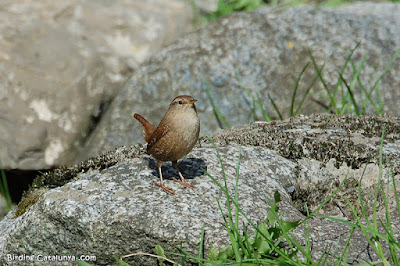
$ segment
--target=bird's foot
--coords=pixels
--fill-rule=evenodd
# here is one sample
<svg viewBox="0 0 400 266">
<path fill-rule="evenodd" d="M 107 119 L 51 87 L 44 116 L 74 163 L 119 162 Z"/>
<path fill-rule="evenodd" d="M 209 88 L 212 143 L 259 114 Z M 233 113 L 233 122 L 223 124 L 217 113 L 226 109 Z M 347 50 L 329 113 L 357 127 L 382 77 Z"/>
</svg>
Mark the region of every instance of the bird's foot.
<svg viewBox="0 0 400 266">
<path fill-rule="evenodd" d="M 183 178 L 183 180 L 173 179 L 174 181 L 181 184 L 186 188 L 194 189 L 194 186 L 187 183 L 186 182 Z"/>
<path fill-rule="evenodd" d="M 166 187 L 162 182 L 161 184 L 155 183 L 155 185 L 159 187 L 165 192 L 168 194 L 173 194 L 171 195 L 175 194 L 175 193 L 172 188 Z"/>
</svg>

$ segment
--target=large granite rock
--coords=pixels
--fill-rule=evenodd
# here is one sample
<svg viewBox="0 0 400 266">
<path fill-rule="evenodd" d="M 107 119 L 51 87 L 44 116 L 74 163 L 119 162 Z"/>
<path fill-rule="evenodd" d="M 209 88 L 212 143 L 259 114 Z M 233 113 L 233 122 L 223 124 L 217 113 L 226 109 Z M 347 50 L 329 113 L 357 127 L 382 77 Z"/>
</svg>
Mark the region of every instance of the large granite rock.
<svg viewBox="0 0 400 266">
<path fill-rule="evenodd" d="M 30 193 L 41 193 L 39 200 L 24 214 L 12 220 L 13 212 L 0 222 L 0 262 L 5 265 L 22 265 L 31 263 L 8 261 L 6 254 L 20 255 L 47 254 L 95 255 L 99 265 L 116 264 L 114 257 L 139 252 L 153 253 L 156 244 L 161 244 L 166 251 L 176 252 L 175 246 L 179 245 L 192 254 L 197 255 L 203 223 L 205 230 L 205 255 L 212 246 L 222 247 L 228 243 L 228 237 L 216 199 L 220 200 L 225 211 L 225 198 L 222 192 L 203 171 L 204 169 L 223 184 L 222 171 L 216 151 L 205 137 L 180 165 L 182 172 L 194 186 L 194 190 L 186 189 L 171 180 L 177 173 L 170 164 L 165 164 L 163 170 L 167 185 L 175 189 L 176 195 L 168 195 L 152 184 L 158 181 L 155 161 L 144 154 L 143 147 L 121 148 L 67 169 L 50 172 L 37 180 L 33 187 L 42 184 L 43 188 L 33 189 Z M 397 186 L 400 187 L 400 119 L 386 117 L 368 117 L 316 115 L 309 117 L 298 117 L 281 122 L 261 123 L 217 132 L 212 135 L 222 159 L 230 192 L 234 189 L 236 171 L 241 153 L 238 190 L 241 209 L 255 222 L 263 221 L 268 213 L 269 201 L 277 190 L 283 195 L 280 210 L 284 220 L 296 220 L 304 218 L 304 202 L 312 210 L 334 191 L 348 173 L 348 178 L 341 190 L 319 213 L 351 220 L 344 197 L 355 203 L 358 180 L 363 176 L 361 184 L 362 196 L 367 207 L 371 204 L 371 193 L 376 187 L 379 170 L 377 159 L 383 127 L 387 130 L 384 145 L 383 184 L 389 184 L 390 214 L 395 237 L 399 238 L 400 221 L 393 198 L 390 169 L 394 164 L 394 176 Z M 333 244 L 333 250 L 338 246 L 339 255 L 346 242 L 350 229 L 344 224 L 314 217 L 310 222 L 313 259 L 319 259 L 326 251 L 326 246 Z M 377 260 L 361 231 L 356 230 L 351 241 L 348 263 Z M 135 265 L 150 265 L 156 263 L 156 259 L 145 256 L 134 256 L 128 260 Z M 304 233 L 300 227 L 294 234 L 304 245 Z M 63 186 L 52 189 L 56 184 L 55 177 L 60 178 L 63 172 L 69 180 L 58 179 Z M 383 206 L 378 204 L 379 210 L 378 215 L 383 218 Z"/>
<path fill-rule="evenodd" d="M 192 8 L 189 2 L 176 0 L 170 1 L 157 0 L 153 1 L 92 1 L 86 0 L 58 1 L 51 0 L 37 1 L 16 0 L 0 2 L 0 167 L 7 169 L 45 169 L 69 163 L 76 157 L 77 149 L 86 138 L 99 117 L 133 70 L 150 55 L 173 40 L 184 32 L 192 29 Z"/>
<path fill-rule="evenodd" d="M 122 145 L 130 145 L 142 140 L 141 125 L 131 117 L 134 112 L 139 112 L 153 123 L 158 123 L 166 111 L 171 100 L 178 94 L 190 94 L 200 100 L 197 104 L 202 124 L 202 134 L 210 133 L 219 127 L 207 95 L 207 86 L 209 86 L 213 100 L 231 125 L 240 125 L 252 119 L 251 111 L 253 107 L 252 100 L 244 88 L 245 86 L 255 95 L 259 94 L 265 109 L 272 118 L 277 118 L 276 113 L 268 99 L 268 94 L 274 100 L 284 116 L 288 116 L 291 99 L 296 80 L 302 69 L 310 59 L 308 49 L 312 52 L 319 66 L 326 62 L 322 74 L 328 86 L 332 91 L 338 79 L 337 69 L 341 69 L 351 51 L 360 42 L 362 42 L 351 58 L 357 68 L 366 59 L 359 78 L 369 92 L 378 75 L 382 73 L 400 45 L 400 4 L 384 3 L 373 4 L 364 2 L 332 9 L 303 6 L 287 8 L 266 8 L 249 13 L 235 13 L 208 24 L 197 31 L 183 37 L 153 56 L 137 69 L 113 102 L 109 110 L 84 147 L 78 161 Z M 379 84 L 383 101 L 383 111 L 396 116 L 400 115 L 400 77 L 400 60 L 397 59 Z M 320 105 L 321 101 L 326 104 L 326 93 L 318 80 L 311 93 L 313 97 L 308 97 L 300 112 L 307 114 L 327 111 Z M 306 69 L 298 90 L 295 106 L 297 106 L 316 74 L 312 64 Z M 354 94 L 359 106 L 368 97 L 356 86 Z M 344 76 L 349 84 L 354 71 L 349 62 Z M 367 112 L 374 113 L 373 104 L 367 104 Z M 377 104 L 377 89 L 371 95 Z M 258 119 L 262 118 L 258 112 Z"/>
<path fill-rule="evenodd" d="M 228 237 L 224 229 L 224 223 L 216 199 L 225 204 L 224 195 L 218 187 L 201 171 L 201 167 L 206 168 L 208 172 L 222 182 L 220 166 L 214 148 L 200 148 L 191 153 L 188 159 L 181 161 L 182 169 L 189 182 L 195 186 L 194 190 L 186 189 L 171 180 L 166 181 L 167 186 L 172 187 L 176 193 L 173 197 L 161 191 L 153 183 L 158 181 L 155 169 L 156 163 L 145 156 L 128 159 L 100 172 L 95 171 L 80 175 L 76 180 L 46 193 L 26 214 L 19 218 L 14 228 L 5 240 L 4 254 L 93 254 L 97 256 L 96 264 L 108 264 L 115 263 L 114 257 L 138 251 L 152 252 L 157 243 L 167 243 L 172 246 L 181 244 L 184 248 L 191 252 L 198 250 L 203 223 L 207 233 L 206 246 L 222 246 L 227 243 Z M 283 182 L 290 183 L 295 180 L 295 164 L 278 156 L 275 152 L 261 148 L 257 149 L 242 147 L 241 174 L 239 185 L 240 198 L 243 210 L 255 221 L 261 221 L 266 217 L 268 210 L 268 201 L 276 189 L 280 191 L 288 208 L 287 213 L 294 212 L 301 218 L 301 214 L 289 205 L 290 197 L 282 186 Z M 234 191 L 236 165 L 238 161 L 239 147 L 220 148 L 223 155 L 230 191 Z M 138 257 L 134 265 L 151 265 L 154 261 L 144 257 Z M 164 167 L 164 177 L 170 179 L 175 173 L 171 165 Z M 41 224 L 40 233 L 34 224 Z M 256 159 L 260 157 L 267 159 L 262 161 Z"/>
</svg>

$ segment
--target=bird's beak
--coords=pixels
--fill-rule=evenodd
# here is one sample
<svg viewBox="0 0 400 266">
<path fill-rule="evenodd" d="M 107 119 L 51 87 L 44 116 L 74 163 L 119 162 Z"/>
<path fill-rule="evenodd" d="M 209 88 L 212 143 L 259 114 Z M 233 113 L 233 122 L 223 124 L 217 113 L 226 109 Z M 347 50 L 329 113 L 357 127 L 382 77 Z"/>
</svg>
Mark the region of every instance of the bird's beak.
<svg viewBox="0 0 400 266">
<path fill-rule="evenodd" d="M 196 99 L 192 99 L 194 100 L 188 102 L 188 104 L 193 104 L 198 101 Z"/>
</svg>

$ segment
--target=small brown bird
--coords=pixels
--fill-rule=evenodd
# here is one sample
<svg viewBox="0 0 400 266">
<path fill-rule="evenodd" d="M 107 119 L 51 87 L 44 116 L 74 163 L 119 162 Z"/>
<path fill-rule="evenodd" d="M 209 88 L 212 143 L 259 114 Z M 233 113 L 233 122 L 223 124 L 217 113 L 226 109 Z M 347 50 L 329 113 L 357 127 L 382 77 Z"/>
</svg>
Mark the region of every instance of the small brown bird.
<svg viewBox="0 0 400 266">
<path fill-rule="evenodd" d="M 153 156 L 157 161 L 157 165 L 160 178 L 160 184 L 155 184 L 163 189 L 167 193 L 175 194 L 174 193 L 173 189 L 165 186 L 163 182 L 161 167 L 163 162 L 171 161 L 174 168 L 177 170 L 180 177 L 180 181 L 176 179 L 173 180 L 180 183 L 187 188 L 193 188 L 193 186 L 187 183 L 179 170 L 177 160 L 185 156 L 191 151 L 198 139 L 200 130 L 200 121 L 198 117 L 196 108 L 194 104 L 197 100 L 190 96 L 184 95 L 176 97 L 171 103 L 165 115 L 162 119 L 160 123 L 156 128 L 143 117 L 135 112 L 134 117 L 144 126 L 144 138 L 147 143 L 147 153 Z"/>
</svg>

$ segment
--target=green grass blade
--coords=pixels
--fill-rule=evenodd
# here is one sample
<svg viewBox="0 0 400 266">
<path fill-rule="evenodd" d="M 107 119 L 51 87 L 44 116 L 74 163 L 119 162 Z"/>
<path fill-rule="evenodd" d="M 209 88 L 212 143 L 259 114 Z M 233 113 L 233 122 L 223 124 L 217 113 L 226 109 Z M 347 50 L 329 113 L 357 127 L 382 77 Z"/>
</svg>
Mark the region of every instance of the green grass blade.
<svg viewBox="0 0 400 266">
<path fill-rule="evenodd" d="M 296 116 L 298 112 L 302 106 L 306 98 L 313 87 L 318 78 L 318 73 L 314 78 L 311 83 L 307 89 L 305 94 L 304 94 L 302 99 L 299 104 L 294 113 L 293 116 Z M 321 67 L 319 71 L 321 72 L 323 69 L 325 65 L 325 62 Z"/>
<path fill-rule="evenodd" d="M 205 227 L 205 223 L 203 223 L 202 231 L 201 236 L 200 244 L 199 248 L 199 252 L 198 256 L 200 262 L 202 258 L 203 260 L 203 251 L 204 243 Z M 200 266 L 203 264 L 199 263 Z"/>
<path fill-rule="evenodd" d="M 188 259 L 191 260 L 204 262 L 208 262 L 207 261 L 206 259 L 201 259 L 201 260 L 197 257 L 192 255 L 184 249 L 183 248 L 179 246 L 175 246 L 176 249 L 182 253 L 165 252 L 167 254 L 181 257 L 183 262 L 182 264 L 183 266 Z"/>
<path fill-rule="evenodd" d="M 238 238 L 238 243 L 240 247 L 244 257 L 244 261 L 245 261 L 250 258 L 250 254 L 252 249 L 250 247 L 250 249 L 246 247 L 245 235 L 248 234 L 244 231 L 247 230 L 245 225 L 243 222 L 243 239 L 242 237 Z M 241 261 L 243 261 L 242 259 Z"/>
<path fill-rule="evenodd" d="M 260 231 L 258 229 L 257 225 L 250 219 L 248 217 L 239 207 L 240 206 L 236 206 L 239 208 L 239 212 L 246 220 L 258 233 L 264 237 L 267 242 L 271 245 L 276 253 L 285 258 L 290 259 L 287 255 L 280 250 L 275 243 L 269 240 L 267 236 Z M 224 186 L 219 183 L 213 176 L 204 169 L 202 169 L 207 176 L 223 191 L 228 199 L 229 199 L 234 203 L 232 204 L 236 204 L 233 199 L 226 190 Z"/>
<path fill-rule="evenodd" d="M 244 246 L 246 247 L 242 248 L 244 251 L 248 251 L 247 257 L 250 258 L 254 258 L 254 255 L 256 260 L 257 259 L 258 259 L 254 254 L 254 249 L 247 232 L 247 228 L 244 222 L 243 221 L 243 226 Z"/>
<path fill-rule="evenodd" d="M 327 85 L 317 64 L 314 57 L 313 56 L 311 50 L 309 50 L 309 54 L 310 56 L 314 67 L 317 72 L 318 76 L 319 77 L 324 88 L 328 95 L 330 102 L 331 107 L 333 108 L 335 113 L 338 113 L 338 111 L 335 98 L 334 95 L 331 94 L 330 90 Z"/>
<path fill-rule="evenodd" d="M 256 103 L 258 107 L 259 111 L 260 110 L 265 121 L 270 122 L 268 121 L 272 121 L 273 120 L 269 117 L 267 113 L 263 107 L 262 102 L 259 95 L 257 93 L 256 98 Z"/>
<path fill-rule="evenodd" d="M 225 189 L 223 192 L 225 193 L 227 200 L 226 204 L 228 213 L 228 217 L 229 225 L 227 228 L 229 235 L 231 239 L 231 243 L 234 249 L 235 256 L 237 261 L 241 259 L 238 247 L 236 243 L 238 242 L 239 233 L 233 221 L 231 206 L 230 206 L 232 200 L 236 207 L 237 208 L 239 208 L 236 201 L 230 196 L 227 183 L 225 171 L 223 163 L 218 149 L 215 144 L 213 140 L 208 136 L 208 138 L 212 144 L 217 153 L 217 156 L 221 166 Z M 221 206 L 220 209 L 224 217 Z M 219 200 L 218 203 L 219 205 Z"/>
<path fill-rule="evenodd" d="M 385 230 L 389 239 L 391 239 L 391 235 L 392 237 L 394 234 L 392 226 L 392 222 L 391 222 L 389 206 L 388 202 L 389 190 L 389 186 L 390 182 L 388 182 L 387 185 L 387 192 L 386 194 L 383 188 L 383 186 L 381 190 L 385 211 L 385 219 L 386 223 L 384 225 L 382 221 L 381 220 L 381 224 L 382 226 Z M 387 243 L 390 244 L 390 243 L 391 242 Z"/>
<path fill-rule="evenodd" d="M 372 227 L 371 222 L 369 221 L 367 212 L 365 207 L 363 203 L 361 192 L 361 183 L 366 171 L 367 166 L 370 161 L 369 159 L 368 161 L 364 168 L 361 176 L 359 181 L 358 188 L 358 198 L 361 210 L 362 213 L 367 223 L 370 228 Z"/>
<path fill-rule="evenodd" d="M 341 79 L 345 85 L 350 96 L 351 101 L 353 105 L 354 111 L 357 116 L 361 115 L 360 114 L 359 108 L 354 97 L 352 90 L 348 84 L 346 80 L 343 76 L 342 73 L 338 72 L 338 75 L 339 73 Z"/>
<path fill-rule="evenodd" d="M 305 243 L 305 251 L 308 253 L 306 254 L 311 254 L 311 245 L 309 227 L 308 220 L 305 224 L 304 222 L 304 227 Z M 309 259 L 307 257 L 305 263 L 308 264 L 310 263 Z"/>
<path fill-rule="evenodd" d="M 331 103 L 330 104 L 336 114 L 341 114 L 345 111 L 347 104 L 346 105 L 347 100 L 342 91 L 342 108 L 339 110 L 336 103 L 336 99 L 335 99 L 338 92 L 339 87 L 341 87 L 344 80 L 343 78 L 343 74 L 346 69 L 349 62 L 351 62 L 351 58 L 353 55 L 355 51 L 358 47 L 359 47 L 360 43 L 359 41 L 357 44 L 352 50 L 347 57 L 345 63 L 340 71 L 338 69 L 339 76 L 335 86 L 334 89 L 333 93 L 331 93 L 321 73 L 323 73 L 318 68 L 314 58 L 310 50 L 309 51 L 310 56 L 312 60 L 314 67 L 315 68 L 320 79 Z M 355 104 L 355 100 L 351 90 L 347 89 L 350 93 L 351 100 L 352 100 L 355 111 L 359 113 L 358 109 L 358 105 Z M 350 88 L 349 86 L 346 87 Z"/>
<path fill-rule="evenodd" d="M 278 115 L 280 120 L 283 120 L 283 118 L 279 110 L 279 109 L 271 97 L 269 93 L 268 95 L 268 99 L 269 98 L 274 108 Z"/>
<path fill-rule="evenodd" d="M 263 106 L 262 101 L 259 95 L 257 93 L 255 97 L 254 95 L 248 87 L 244 86 L 242 80 L 241 76 L 237 73 L 236 76 L 240 84 L 240 86 L 244 89 L 248 96 L 252 99 L 253 107 L 253 111 L 254 121 L 257 121 L 256 109 L 258 109 L 261 113 L 265 121 L 271 121 L 271 119 L 268 115 Z"/>
<path fill-rule="evenodd" d="M 283 222 L 279 217 L 277 212 L 278 210 L 277 204 L 280 199 L 278 200 L 274 196 L 275 200 L 272 204 L 270 203 L 271 207 L 270 212 L 272 212 L 272 215 L 269 214 L 268 216 L 275 217 L 274 219 L 269 219 L 271 223 L 277 223 L 282 230 L 282 236 L 275 241 L 276 246 L 277 245 L 284 239 L 286 239 L 289 244 L 290 242 L 290 246 L 292 245 L 305 256 L 308 263 L 309 264 L 313 265 L 317 265 L 317 264 L 312 258 L 311 254 L 309 250 L 303 248 L 303 246 L 295 239 L 297 238 L 292 237 L 290 233 L 296 228 L 300 225 L 300 221 L 292 222 Z M 289 226 L 284 225 L 289 223 Z M 309 237 L 305 236 L 307 240 Z"/>
<path fill-rule="evenodd" d="M 362 42 L 358 42 L 354 48 L 351 51 L 347 57 L 344 64 L 342 68 L 339 72 L 343 75 L 343 74 L 346 70 L 348 63 L 351 62 L 351 59 L 354 53 L 357 49 L 361 43 Z M 341 85 L 341 81 L 342 81 L 340 76 L 339 76 L 335 86 L 334 93 L 333 92 L 334 98 L 337 94 L 337 91 L 340 85 Z M 342 98 L 343 100 L 343 96 L 342 94 Z"/>
<path fill-rule="evenodd" d="M 300 243 L 296 240 L 296 238 L 290 236 L 290 232 L 294 230 L 295 229 L 291 229 L 289 230 L 283 230 L 282 237 L 277 240 L 278 243 L 282 241 L 282 239 L 286 239 L 292 243 L 306 258 L 309 264 L 313 265 L 317 265 L 317 263 L 313 260 L 311 255 L 308 251 L 304 249 Z M 281 225 L 281 221 L 278 219 L 277 221 L 281 228 L 285 228 L 282 226 Z"/>
<path fill-rule="evenodd" d="M 394 261 L 398 261 L 397 258 L 397 253 L 396 250 L 393 254 L 394 246 L 390 244 L 396 241 L 393 236 L 393 231 L 391 226 L 389 210 L 388 203 L 384 190 L 381 184 L 382 180 L 382 170 L 383 164 L 382 166 L 383 154 L 383 143 L 385 135 L 385 127 L 384 125 L 382 132 L 380 148 L 379 155 L 379 169 L 378 182 L 375 194 L 374 209 L 373 218 L 374 216 L 374 228 L 376 232 L 378 232 L 377 219 L 377 210 L 376 206 L 378 201 L 378 194 L 379 190 L 381 191 L 384 203 L 386 220 L 386 225 L 379 219 L 380 224 L 385 230 L 389 239 L 385 241 L 389 244 L 389 248 L 392 258 L 396 258 Z M 376 241 L 378 250 L 378 254 L 382 260 L 386 263 L 385 255 L 380 242 L 379 238 L 374 237 Z"/>
<path fill-rule="evenodd" d="M 236 170 L 235 190 L 235 203 L 236 201 L 235 207 L 235 220 L 236 230 L 238 233 L 239 215 L 239 208 L 237 207 L 236 206 L 239 206 L 238 195 L 238 183 L 240 171 L 241 151 L 242 152 L 240 147 L 239 154 L 238 164 Z"/>
<path fill-rule="evenodd" d="M 330 196 L 325 199 L 313 212 L 304 219 L 304 222 L 308 220 L 308 219 L 312 217 L 328 202 L 336 195 L 339 190 L 343 185 L 347 179 L 349 174 L 350 169 L 349 171 L 348 169 L 346 176 L 345 177 L 339 185 L 333 192 Z"/>
<path fill-rule="evenodd" d="M 290 117 L 291 117 L 295 116 L 294 111 L 294 104 L 298 88 L 301 78 L 303 75 L 305 71 L 310 64 L 310 62 L 308 62 L 302 69 L 296 80 L 295 85 L 292 96 L 291 102 L 290 113 Z"/>
<path fill-rule="evenodd" d="M 8 187 L 8 185 L 5 172 L 3 168 L 0 169 L 1 174 L 0 187 L 0 197 L 3 196 L 6 202 L 8 212 L 9 211 L 11 211 L 12 207 L 12 203 Z M 0 168 L 1 166 L 1 160 L 0 162 Z"/>
<path fill-rule="evenodd" d="M 338 266 L 342 264 L 345 265 L 347 265 L 348 254 L 348 250 L 350 246 L 350 241 L 355 231 L 355 229 L 353 226 L 350 231 L 350 234 L 343 249 L 341 256 L 338 258 L 335 264 L 335 265 L 339 265 Z"/>
<path fill-rule="evenodd" d="M 290 237 L 289 234 L 293 229 L 284 232 L 282 236 L 282 237 L 277 240 L 278 244 L 282 239 L 287 239 L 305 256 L 312 265 L 318 265 L 312 258 L 310 253 L 309 253 L 305 250 L 303 248 L 299 242 L 294 238 Z M 330 196 L 326 199 L 309 215 L 304 219 L 299 224 L 305 223 L 307 221 L 317 213 L 332 197 L 334 197 L 339 190 L 347 179 L 349 174 L 349 169 L 346 175 L 346 176 L 343 180 Z M 277 221 L 281 228 L 285 228 L 284 227 L 278 219 Z"/>
<path fill-rule="evenodd" d="M 217 119 L 218 125 L 219 123 L 220 128 L 225 128 L 223 127 L 230 128 L 230 124 L 227 122 L 225 118 L 222 114 L 218 107 L 215 103 L 211 94 L 210 88 L 207 81 L 205 81 L 205 83 L 207 95 L 210 101 L 213 108 L 214 113 Z"/>
<path fill-rule="evenodd" d="M 383 114 L 383 101 L 381 93 L 381 90 L 379 84 L 378 84 L 376 88 L 377 93 L 378 109 L 380 111 L 376 111 L 379 113 L 377 114 Z"/>
<path fill-rule="evenodd" d="M 389 247 L 390 256 L 394 262 L 398 262 L 400 263 L 397 253 L 400 252 L 400 245 L 395 238 L 393 232 L 391 225 L 391 224 L 386 223 L 385 225 L 381 219 L 379 219 L 380 223 L 382 227 L 385 231 L 389 241 L 387 243 Z"/>
<path fill-rule="evenodd" d="M 349 206 L 352 211 L 353 215 L 355 215 L 356 221 L 356 223 L 355 223 L 337 218 L 323 215 L 316 215 L 316 217 L 327 219 L 344 224 L 352 228 L 359 229 L 360 229 L 365 232 L 367 237 L 369 241 L 370 236 L 367 234 L 369 233 L 386 241 L 390 241 L 388 237 L 376 231 L 375 231 L 373 227 L 365 226 L 361 223 L 361 220 L 350 201 L 348 201 Z M 372 243 L 373 242 L 369 243 L 372 244 Z"/>
<path fill-rule="evenodd" d="M 91 264 L 87 263 L 87 262 L 76 259 L 75 262 L 78 264 L 82 266 L 91 266 Z M 119 263 L 118 258 L 117 261 L 119 264 L 119 265 L 123 265 L 124 264 Z M 128 265 L 127 263 L 126 265 Z"/>
<path fill-rule="evenodd" d="M 333 265 L 331 261 L 332 259 L 331 251 L 332 249 L 333 243 L 330 243 L 326 244 L 326 245 L 324 249 L 326 251 L 324 252 L 326 256 L 324 256 L 324 260 L 323 260 L 322 264 L 318 264 L 321 265 Z"/>
<path fill-rule="evenodd" d="M 378 229 L 377 216 L 377 211 L 378 193 L 380 189 L 382 180 L 382 162 L 383 146 L 383 142 L 385 134 L 385 127 L 383 127 L 381 139 L 381 144 L 379 154 L 379 168 L 378 179 L 375 191 L 373 209 L 373 222 L 371 223 L 369 219 L 368 215 L 362 200 L 361 191 L 361 182 L 365 172 L 366 166 L 365 167 L 359 182 L 358 193 L 359 201 L 362 213 L 368 226 L 365 227 L 362 225 L 358 217 L 351 204 L 349 205 L 353 213 L 357 219 L 358 224 L 362 230 L 366 238 L 377 255 L 381 258 L 384 265 L 389 265 L 385 257 L 380 241 L 381 239 L 389 243 L 389 238 L 379 233 Z M 369 235 L 366 233 L 370 233 L 375 241 L 373 245 Z"/>
<path fill-rule="evenodd" d="M 219 151 L 213 140 L 210 136 L 207 135 L 207 137 L 212 144 L 217 154 L 217 157 L 219 161 L 221 168 L 223 178 L 225 183 L 225 187 L 227 187 L 226 178 L 225 170 L 224 165 L 221 158 Z"/>
<path fill-rule="evenodd" d="M 370 91 L 369 95 L 373 94 L 372 93 L 378 85 L 378 84 L 387 72 L 391 67 L 392 65 L 395 61 L 397 57 L 400 53 L 400 47 L 395 53 L 394 55 L 384 69 L 384 71 L 382 73 L 375 82 Z"/>
<path fill-rule="evenodd" d="M 394 194 L 396 202 L 397 210 L 399 216 L 400 218 L 400 206 L 399 193 L 396 186 L 394 170 L 393 169 L 393 165 L 391 165 L 391 173 L 393 186 L 394 190 Z"/>
<path fill-rule="evenodd" d="M 253 104 L 250 111 L 249 112 L 249 113 L 246 118 L 246 121 L 250 121 L 248 122 L 250 123 L 254 121 L 257 121 L 256 106 L 255 108 L 254 102 Z M 252 120 L 249 119 L 252 117 Z"/>
<path fill-rule="evenodd" d="M 384 69 L 384 70 L 380 76 L 375 80 L 374 84 L 366 95 L 369 100 L 374 107 L 378 114 L 382 114 L 383 110 L 383 103 L 380 90 L 378 85 L 381 80 L 390 68 L 395 61 L 397 57 L 400 53 L 400 48 L 399 48 Z M 375 90 L 376 88 L 377 92 L 379 106 L 374 102 L 371 96 Z M 359 84 L 361 88 L 362 87 L 364 91 L 367 91 L 361 82 L 361 80 L 359 80 Z"/>
<path fill-rule="evenodd" d="M 252 108 L 253 120 L 255 121 L 257 120 L 257 116 L 256 111 L 257 107 L 256 100 L 253 94 L 248 87 L 247 87 L 242 84 L 242 80 L 241 78 L 237 73 L 237 79 L 239 80 L 240 86 L 240 87 L 244 89 L 246 93 L 252 100 Z"/>
<path fill-rule="evenodd" d="M 228 219 L 226 218 L 221 206 L 221 205 L 218 199 L 217 200 L 218 206 L 223 217 L 225 225 L 226 228 L 230 239 L 233 251 L 235 256 L 235 260 L 237 261 L 241 261 L 241 257 L 239 252 L 238 243 L 238 242 L 235 235 L 234 228 L 232 225 L 231 220 L 232 219 L 231 215 L 228 210 Z"/>
<path fill-rule="evenodd" d="M 373 222 L 375 231 L 378 231 L 377 214 L 377 209 L 378 197 L 381 184 L 382 180 L 382 170 L 383 148 L 383 144 L 385 133 L 385 125 L 383 128 L 381 139 L 379 154 L 379 168 L 378 179 L 375 191 L 375 195 L 373 207 Z"/>
<path fill-rule="evenodd" d="M 343 85 L 343 80 L 342 78 L 343 74 L 346 70 L 348 63 L 351 62 L 351 58 L 355 51 L 359 46 L 361 42 L 358 42 L 356 46 L 352 50 L 347 57 L 343 66 L 341 70 L 339 71 L 338 72 L 342 75 L 339 75 L 339 76 L 334 89 L 333 98 L 336 98 L 337 92 L 338 94 L 338 89 L 341 88 L 341 98 L 342 106 L 340 110 L 337 110 L 339 111 L 334 113 L 338 114 L 342 114 L 346 111 L 347 107 L 347 101 L 348 101 L 347 97 L 344 92 Z"/>
<path fill-rule="evenodd" d="M 283 251 L 279 248 L 277 243 L 285 238 L 290 240 L 298 250 L 303 253 L 305 257 L 307 257 L 312 264 L 315 265 L 317 264 L 312 260 L 311 255 L 304 251 L 300 243 L 294 238 L 290 237 L 289 233 L 294 230 L 295 227 L 291 227 L 291 229 L 287 230 L 283 230 L 283 234 L 282 237 L 275 242 L 271 241 L 263 232 L 259 230 L 257 225 L 249 219 L 247 215 L 240 209 L 240 207 L 233 197 L 230 194 L 227 188 L 226 184 L 222 185 L 209 173 L 204 169 L 202 169 L 222 191 L 225 195 L 228 201 L 235 205 L 239 212 L 250 225 L 256 230 L 258 234 L 262 236 L 265 240 L 271 247 L 273 251 L 280 255 L 281 259 L 288 261 L 292 261 L 292 259 Z M 214 147 L 217 151 L 217 156 L 219 156 L 220 163 L 222 164 L 222 160 L 220 158 L 218 150 L 215 144 L 211 138 L 209 138 L 210 142 L 212 143 Z M 227 233 L 232 235 L 232 239 L 233 243 L 236 243 L 232 230 Z M 286 228 L 279 219 L 277 221 L 280 225 L 282 229 Z M 229 219 L 233 219 L 229 215 L 229 211 L 228 210 L 228 215 Z M 227 225 L 227 228 L 234 228 L 234 227 Z M 233 248 L 238 249 L 238 247 L 233 246 Z M 221 206 L 219 210 L 222 210 Z M 224 180 L 226 183 L 226 178 Z M 239 262 L 238 258 L 236 258 Z"/>
<path fill-rule="evenodd" d="M 366 95 L 366 100 L 365 98 L 362 102 L 361 109 L 361 114 L 364 115 L 366 114 L 366 107 L 369 101 L 373 106 L 374 108 L 379 114 L 379 108 L 376 104 L 375 102 L 367 91 L 361 80 L 360 75 L 362 69 L 367 59 L 367 56 L 364 56 L 359 66 L 358 67 L 352 62 L 351 62 L 353 70 L 355 73 L 354 79 L 357 83 L 360 89 L 360 91 Z M 354 82 L 354 86 L 355 88 L 355 84 Z"/>
<path fill-rule="evenodd" d="M 369 234 L 367 233 L 371 233 L 373 237 L 376 241 L 377 238 L 376 237 L 379 233 L 372 228 L 367 226 L 367 227 L 362 225 L 362 223 L 356 212 L 354 207 L 348 199 L 346 197 L 346 201 L 352 212 L 357 221 L 357 224 L 354 224 L 358 227 L 357 228 L 361 229 L 366 239 L 375 252 L 375 253 L 379 255 L 379 247 L 376 246 L 374 242 L 371 241 L 371 238 Z M 354 225 L 353 223 L 349 223 L 349 222 L 338 219 L 336 220 L 340 220 L 341 223 L 344 223 L 350 225 Z M 334 217 L 331 217 L 327 219 L 334 220 L 336 219 L 331 219 Z M 385 237 L 382 234 L 383 238 Z"/>
</svg>

